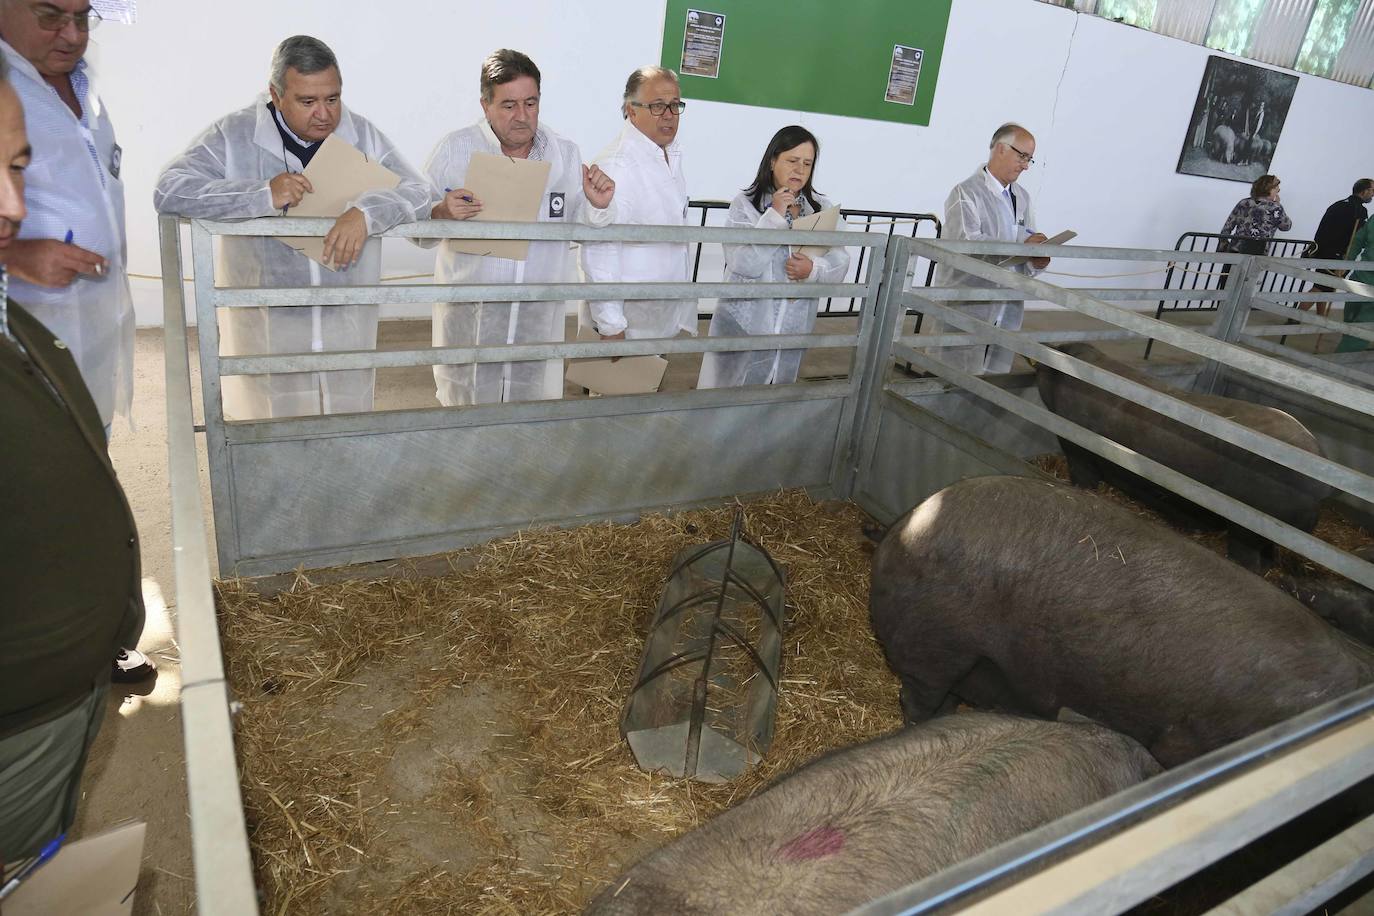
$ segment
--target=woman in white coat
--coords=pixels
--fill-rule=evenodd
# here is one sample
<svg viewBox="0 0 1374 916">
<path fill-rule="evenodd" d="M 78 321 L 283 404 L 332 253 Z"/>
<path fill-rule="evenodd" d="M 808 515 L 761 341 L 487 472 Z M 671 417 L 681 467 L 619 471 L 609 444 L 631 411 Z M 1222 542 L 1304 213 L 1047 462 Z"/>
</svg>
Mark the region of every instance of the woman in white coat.
<svg viewBox="0 0 1374 916">
<path fill-rule="evenodd" d="M 832 205 L 812 188 L 820 144 L 810 131 L 795 125 L 778 130 L 768 145 L 753 183 L 732 201 L 726 224 L 732 228 L 789 229 L 794 220 Z M 787 245 L 723 245 L 727 267 L 726 282 L 842 283 L 851 259 L 843 247 L 831 247 L 824 256 L 813 259 Z M 777 299 L 732 299 L 719 301 L 709 327 L 709 336 L 807 334 L 814 328 L 819 300 L 815 297 Z M 706 352 L 697 385 L 698 389 L 795 382 L 804 349 Z"/>
</svg>

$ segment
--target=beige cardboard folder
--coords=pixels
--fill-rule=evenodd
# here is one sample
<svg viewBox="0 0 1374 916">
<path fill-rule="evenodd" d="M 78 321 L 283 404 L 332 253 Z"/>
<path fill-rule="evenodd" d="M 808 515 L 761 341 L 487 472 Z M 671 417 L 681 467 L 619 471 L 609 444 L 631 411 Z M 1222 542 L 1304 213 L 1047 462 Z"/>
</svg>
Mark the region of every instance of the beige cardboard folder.
<svg viewBox="0 0 1374 916">
<path fill-rule="evenodd" d="M 794 230 L 820 231 L 825 232 L 836 231 L 841 210 L 837 205 L 794 220 L 791 227 Z M 824 255 L 830 250 L 830 246 L 800 245 L 790 246 L 792 254 L 801 253 L 813 259 Z"/>
<path fill-rule="evenodd" d="M 551 163 L 501 156 L 478 152 L 472 155 L 463 184 L 481 201 L 482 211 L 472 218 L 479 221 L 532 222 L 537 220 L 541 205 L 545 205 L 545 191 L 551 169 Z M 452 239 L 446 243 L 452 251 L 520 260 L 527 258 L 528 240 Z"/>
<path fill-rule="evenodd" d="M 395 188 L 399 182 L 399 176 L 368 157 L 345 141 L 332 134 L 323 141 L 303 173 L 314 190 L 306 195 L 301 203 L 287 211 L 287 215 L 302 217 L 337 217 L 343 214 L 351 202 L 366 192 Z M 324 261 L 322 238 L 279 237 L 280 241 L 331 270 L 336 269 Z"/>
<path fill-rule="evenodd" d="M 613 362 L 609 358 L 569 361 L 566 373 L 567 380 L 596 394 L 608 395 L 642 393 L 657 391 L 665 374 L 667 361 L 658 355 L 623 357 Z M 579 341 L 600 340 L 599 336 L 589 328 L 579 327 L 576 337 Z"/>
<path fill-rule="evenodd" d="M 103 833 L 65 844 L 53 859 L 32 873 L 3 904 L 4 916 L 54 916 L 58 914 L 81 914 L 85 916 L 128 916 L 132 911 L 142 856 L 146 826 L 142 821 L 116 827 Z"/>
<path fill-rule="evenodd" d="M 1050 245 L 1057 245 L 1064 244 L 1077 236 L 1075 231 L 1067 230 L 1047 239 L 1043 244 Z M 1014 266 L 1024 263 L 1030 260 L 1030 256 L 1012 256 L 997 262 L 997 266 L 1007 267 Z"/>
</svg>

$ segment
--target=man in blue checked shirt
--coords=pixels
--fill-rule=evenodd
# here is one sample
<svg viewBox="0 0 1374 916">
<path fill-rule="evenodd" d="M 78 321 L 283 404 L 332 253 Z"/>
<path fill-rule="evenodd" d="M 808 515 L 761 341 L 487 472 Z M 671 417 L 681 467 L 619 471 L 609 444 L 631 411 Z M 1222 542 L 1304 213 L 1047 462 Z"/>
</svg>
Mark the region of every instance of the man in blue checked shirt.
<svg viewBox="0 0 1374 916">
<path fill-rule="evenodd" d="M 90 30 L 100 22 L 87 0 L 0 0 L 0 50 L 10 67 L 10 81 L 22 102 L 33 158 L 25 173 L 25 202 L 29 213 L 7 255 L 10 296 L 51 331 L 72 355 L 91 394 L 108 438 L 115 413 L 127 414 L 132 397 L 134 318 L 125 265 L 124 191 L 120 176 L 121 154 L 108 113 L 95 90 L 84 58 Z M 155 673 L 152 661 L 131 648 L 115 658 L 114 680 L 126 682 L 143 680 Z"/>
</svg>

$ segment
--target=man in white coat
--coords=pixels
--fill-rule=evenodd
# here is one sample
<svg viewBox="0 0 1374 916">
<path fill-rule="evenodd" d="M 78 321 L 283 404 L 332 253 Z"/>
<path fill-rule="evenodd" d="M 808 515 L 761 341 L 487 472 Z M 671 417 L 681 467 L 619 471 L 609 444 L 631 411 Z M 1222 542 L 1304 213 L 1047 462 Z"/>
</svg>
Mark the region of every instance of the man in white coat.
<svg viewBox="0 0 1374 916">
<path fill-rule="evenodd" d="M 25 175 L 28 215 L 8 255 L 11 297 L 23 305 L 69 348 L 94 399 L 108 437 L 114 414 L 128 414 L 131 405 L 134 317 L 127 279 L 124 191 L 121 179 L 121 152 L 107 110 L 96 91 L 84 57 L 90 29 L 101 21 L 86 0 L 50 0 L 37 4 L 21 0 L 0 0 L 0 49 L 11 65 L 11 80 L 22 101 L 34 155 Z"/>
<path fill-rule="evenodd" d="M 472 153 L 479 152 L 550 163 L 551 168 L 538 214 L 539 222 L 579 222 L 598 227 L 612 223 L 615 183 L 596 166 L 584 166 L 578 146 L 539 123 L 540 71 L 530 58 L 517 50 L 501 49 L 488 56 L 482 65 L 480 80 L 481 121 L 441 138 L 424 169 L 440 201 L 432 210 L 432 219 L 467 220 L 481 212 L 482 200 L 464 185 Z M 443 303 L 434 305 L 432 340 L 437 347 L 553 342 L 565 339 L 565 303 L 561 301 Z M 555 360 L 434 366 L 438 400 L 446 406 L 559 398 L 563 389 L 563 360 Z M 577 282 L 576 267 L 569 241 L 532 241 L 525 260 L 462 253 L 443 242 L 436 256 L 435 279 L 447 283 L 550 283 Z"/>
<path fill-rule="evenodd" d="M 324 139 L 333 133 L 401 177 L 395 189 L 363 193 L 338 219 L 324 239 L 324 257 L 338 269 L 331 270 L 271 237 L 221 237 L 216 280 L 221 285 L 247 287 L 346 286 L 376 284 L 380 278 L 381 242 L 371 236 L 428 215 L 433 201 L 427 182 L 405 162 L 391 142 L 367 120 L 342 105 L 340 69 L 334 54 L 324 43 L 307 35 L 283 40 L 273 55 L 268 95 L 214 123 L 161 173 L 153 200 L 158 212 L 210 219 L 236 219 L 268 216 L 285 212 L 313 190 L 302 172 Z M 373 349 L 376 344 L 378 309 L 376 305 L 225 309 L 220 316 L 223 355 Z M 226 377 L 222 388 L 225 414 L 235 420 L 364 411 L 373 408 L 373 369 Z"/>
<path fill-rule="evenodd" d="M 622 224 L 685 225 L 688 201 L 680 147 L 676 139 L 683 109 L 678 78 L 672 70 L 652 65 L 638 69 L 628 78 L 621 111 L 626 123 L 618 137 L 596 158 L 595 163 L 616 182 L 616 222 Z M 584 244 L 582 263 L 587 279 L 594 282 L 689 282 L 691 275 L 689 247 L 686 243 L 659 243 L 601 242 Z M 594 327 L 603 339 L 669 338 L 681 331 L 696 334 L 696 300 L 587 301 L 580 313 L 581 325 Z"/>
<path fill-rule="evenodd" d="M 989 160 L 972 175 L 954 187 L 945 204 L 942 238 L 1041 244 L 1047 238 L 1036 230 L 1031 196 L 1016 180 L 1032 164 L 1036 146 L 1034 137 L 1021 126 L 1009 122 L 996 130 L 991 140 Z M 973 374 L 993 374 L 1009 372 L 1014 352 L 994 345 L 934 349 L 931 354 L 954 367 Z M 1010 300 L 993 302 L 948 302 L 966 314 L 1009 330 L 1018 330 L 1022 323 L 1024 302 Z M 998 285 L 939 263 L 932 282 L 937 287 L 993 288 Z M 1050 258 L 1033 258 L 1009 269 L 1032 276 L 1049 265 Z M 931 333 L 959 333 L 962 329 L 942 326 L 941 322 L 931 321 Z M 997 256 L 985 259 L 995 263 L 1004 258 Z"/>
</svg>

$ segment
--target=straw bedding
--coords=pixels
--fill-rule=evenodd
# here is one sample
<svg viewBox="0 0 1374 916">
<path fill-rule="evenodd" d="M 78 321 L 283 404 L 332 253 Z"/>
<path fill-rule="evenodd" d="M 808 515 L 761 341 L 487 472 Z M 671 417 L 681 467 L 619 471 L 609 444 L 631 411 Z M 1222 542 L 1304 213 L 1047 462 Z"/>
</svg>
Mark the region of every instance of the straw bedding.
<svg viewBox="0 0 1374 916">
<path fill-rule="evenodd" d="M 452 555 L 448 576 L 314 585 L 302 574 L 293 589 L 265 599 L 237 580 L 218 586 L 229 680 L 245 707 L 238 721 L 239 757 L 253 850 L 268 913 L 576 913 L 602 886 L 639 857 L 827 750 L 865 740 L 901 726 L 896 686 L 869 628 L 866 604 L 870 547 L 859 533 L 863 513 L 847 503 L 817 503 L 793 490 L 746 505 L 746 528 L 787 572 L 788 618 L 775 740 L 763 763 L 732 784 L 711 786 L 640 772 L 619 734 L 618 723 L 672 556 L 685 546 L 728 536 L 733 507 L 650 516 L 634 524 L 531 531 Z"/>
</svg>

